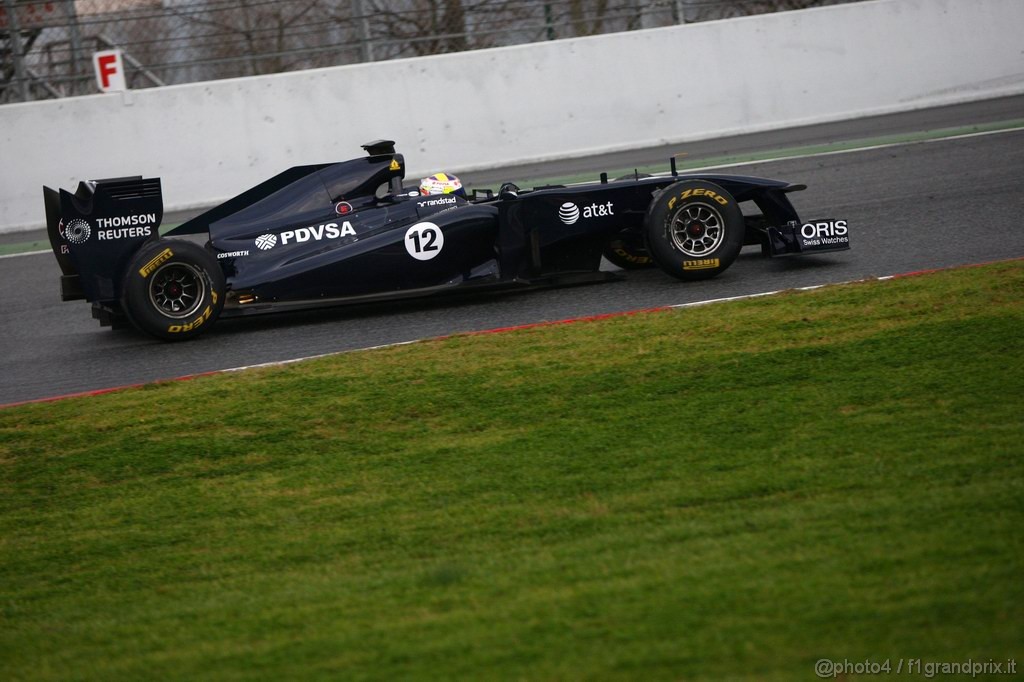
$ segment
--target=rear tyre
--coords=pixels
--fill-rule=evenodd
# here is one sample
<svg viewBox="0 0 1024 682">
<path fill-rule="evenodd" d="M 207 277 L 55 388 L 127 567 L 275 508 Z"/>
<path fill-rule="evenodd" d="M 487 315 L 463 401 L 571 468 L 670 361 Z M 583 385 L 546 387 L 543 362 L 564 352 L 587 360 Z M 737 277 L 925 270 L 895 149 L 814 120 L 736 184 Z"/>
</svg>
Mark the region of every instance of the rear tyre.
<svg viewBox="0 0 1024 682">
<path fill-rule="evenodd" d="M 179 240 L 157 240 L 148 243 L 136 253 L 129 265 L 122 284 L 122 306 L 132 323 L 142 331 L 161 339 L 175 341 L 195 338 L 213 324 L 224 306 L 225 278 L 215 258 L 203 248 L 190 242 Z"/>
<path fill-rule="evenodd" d="M 745 234 L 745 225 L 742 213 L 735 199 L 721 187 L 713 183 L 699 180 L 687 180 L 672 185 L 654 199 L 647 213 L 644 229 L 648 251 L 656 264 L 665 272 L 679 279 L 690 281 L 711 278 L 726 270 L 734 261 L 742 248 Z"/>
</svg>

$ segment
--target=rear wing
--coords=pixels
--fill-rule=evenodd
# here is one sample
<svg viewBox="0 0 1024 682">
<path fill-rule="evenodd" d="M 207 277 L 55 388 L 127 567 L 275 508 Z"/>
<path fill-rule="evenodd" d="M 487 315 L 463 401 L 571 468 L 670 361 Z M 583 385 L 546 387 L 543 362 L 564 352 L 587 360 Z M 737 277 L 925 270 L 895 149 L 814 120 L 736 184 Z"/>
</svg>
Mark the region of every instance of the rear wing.
<svg viewBox="0 0 1024 682">
<path fill-rule="evenodd" d="M 163 217 L 162 191 L 159 178 L 144 179 L 140 176 L 80 182 L 74 194 L 63 189 L 43 188 L 48 237 L 61 271 L 61 300 L 117 301 L 120 297 L 122 276 L 131 257 L 145 242 L 159 237 L 158 229 Z"/>
</svg>

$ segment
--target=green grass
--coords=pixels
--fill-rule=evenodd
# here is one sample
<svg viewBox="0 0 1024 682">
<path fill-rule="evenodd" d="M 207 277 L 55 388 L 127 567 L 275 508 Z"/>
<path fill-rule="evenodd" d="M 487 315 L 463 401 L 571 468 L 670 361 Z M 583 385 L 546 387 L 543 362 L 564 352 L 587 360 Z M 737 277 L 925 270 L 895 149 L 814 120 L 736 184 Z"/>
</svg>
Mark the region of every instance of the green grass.
<svg viewBox="0 0 1024 682">
<path fill-rule="evenodd" d="M 7 679 L 812 679 L 816 659 L 1004 660 L 1024 655 L 1024 445 L 1024 264 L 1018 262 L 886 282 L 845 286 L 749 301 L 487 336 L 458 337 L 268 369 L 0 411 L 0 677 Z"/>
</svg>

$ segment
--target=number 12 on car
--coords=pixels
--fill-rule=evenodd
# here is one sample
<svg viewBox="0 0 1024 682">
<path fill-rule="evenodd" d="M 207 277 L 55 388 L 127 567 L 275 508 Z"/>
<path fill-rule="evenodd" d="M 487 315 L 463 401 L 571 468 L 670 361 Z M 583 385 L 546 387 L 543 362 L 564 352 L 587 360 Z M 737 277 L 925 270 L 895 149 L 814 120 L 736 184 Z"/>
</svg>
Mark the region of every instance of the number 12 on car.
<svg viewBox="0 0 1024 682">
<path fill-rule="evenodd" d="M 405 245 L 409 255 L 418 260 L 430 260 L 439 254 L 443 248 L 444 238 L 442 231 L 436 224 L 430 222 L 416 223 L 408 229 L 405 236 Z"/>
</svg>

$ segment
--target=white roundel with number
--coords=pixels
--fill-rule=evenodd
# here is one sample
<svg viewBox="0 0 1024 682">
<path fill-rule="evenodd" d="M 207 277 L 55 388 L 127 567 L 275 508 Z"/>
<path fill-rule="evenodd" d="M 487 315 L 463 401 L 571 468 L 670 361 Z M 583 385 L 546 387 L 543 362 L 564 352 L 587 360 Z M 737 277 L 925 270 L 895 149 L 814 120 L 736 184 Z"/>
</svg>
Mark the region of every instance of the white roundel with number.
<svg viewBox="0 0 1024 682">
<path fill-rule="evenodd" d="M 413 258 L 423 261 L 432 259 L 440 253 L 444 244 L 443 232 L 436 224 L 429 222 L 423 222 L 411 226 L 407 231 L 405 237 L 405 245 L 408 252 Z"/>
</svg>

